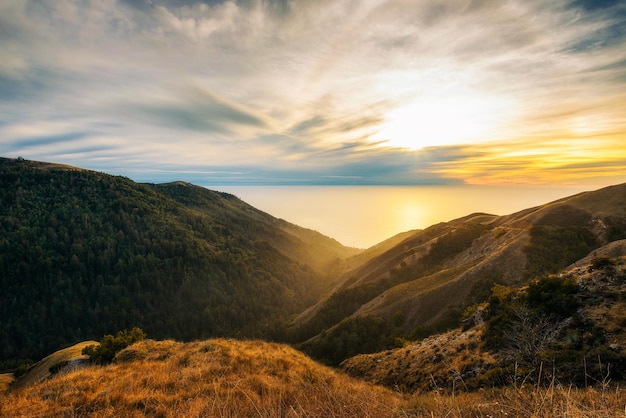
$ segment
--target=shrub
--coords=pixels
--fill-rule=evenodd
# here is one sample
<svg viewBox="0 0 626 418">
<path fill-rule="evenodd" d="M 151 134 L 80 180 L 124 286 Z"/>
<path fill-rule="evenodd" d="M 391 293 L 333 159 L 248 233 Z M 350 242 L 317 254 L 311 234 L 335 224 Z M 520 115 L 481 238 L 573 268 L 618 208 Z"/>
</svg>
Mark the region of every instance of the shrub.
<svg viewBox="0 0 626 418">
<path fill-rule="evenodd" d="M 28 372 L 31 366 L 31 364 L 27 363 L 21 363 L 13 370 L 13 374 L 15 378 L 18 378 L 22 376 Z"/>
<path fill-rule="evenodd" d="M 110 334 L 104 336 L 99 345 L 92 345 L 85 347 L 82 351 L 83 354 L 89 355 L 91 362 L 98 364 L 105 364 L 110 363 L 118 352 L 130 345 L 134 343 L 145 339 L 146 335 L 140 328 L 134 327 L 131 331 L 125 330 L 118 332 L 117 336 L 109 335 Z"/>
<path fill-rule="evenodd" d="M 590 272 L 596 270 L 600 270 L 609 267 L 614 266 L 615 264 L 613 260 L 607 257 L 595 257 L 591 262 L 589 269 Z"/>
<path fill-rule="evenodd" d="M 554 275 L 543 277 L 529 284 L 526 293 L 517 293 L 505 286 L 497 285 L 492 289 L 492 294 L 489 300 L 490 305 L 485 336 L 486 345 L 490 349 L 502 349 L 518 353 L 527 361 L 533 360 L 553 342 L 561 328 L 563 319 L 575 314 L 579 305 L 576 296 L 578 286 L 574 279 L 566 279 Z"/>
<path fill-rule="evenodd" d="M 553 315 L 563 318 L 574 314 L 579 305 L 576 299 L 576 295 L 578 288 L 576 281 L 570 278 L 566 279 L 556 276 L 545 276 L 531 283 L 528 287 L 525 303 L 531 308 L 546 315 Z"/>
</svg>

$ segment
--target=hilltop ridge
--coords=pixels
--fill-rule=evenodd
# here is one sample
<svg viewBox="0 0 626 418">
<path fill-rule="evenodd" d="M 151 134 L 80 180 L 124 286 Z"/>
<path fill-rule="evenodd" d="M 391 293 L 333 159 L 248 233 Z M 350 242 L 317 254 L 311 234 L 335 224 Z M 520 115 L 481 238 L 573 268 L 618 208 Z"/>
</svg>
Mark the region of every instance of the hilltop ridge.
<svg viewBox="0 0 626 418">
<path fill-rule="evenodd" d="M 318 364 L 288 346 L 258 341 L 213 339 L 186 343 L 169 340 L 160 341 L 146 340 L 135 344 L 118 353 L 113 364 L 106 366 L 90 366 L 61 373 L 48 380 L 26 388 L 13 391 L 0 399 L 0 416 L 28 416 L 35 411 L 42 416 L 64 416 L 77 414 L 81 416 L 166 416 L 171 417 L 234 416 L 391 417 L 396 416 L 402 398 L 388 390 L 356 380 Z"/>
</svg>

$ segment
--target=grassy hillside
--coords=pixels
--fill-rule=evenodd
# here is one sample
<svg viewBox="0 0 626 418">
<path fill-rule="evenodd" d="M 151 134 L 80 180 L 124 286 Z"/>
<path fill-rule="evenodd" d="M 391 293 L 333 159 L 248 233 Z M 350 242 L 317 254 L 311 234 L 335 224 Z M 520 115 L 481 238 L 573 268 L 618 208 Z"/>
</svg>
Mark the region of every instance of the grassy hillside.
<svg viewBox="0 0 626 418">
<path fill-rule="evenodd" d="M 35 412 L 41 416 L 164 416 L 169 417 L 234 416 L 385 417 L 396 416 L 401 399 L 390 391 L 352 379 L 313 362 L 302 354 L 286 346 L 255 341 L 241 341 L 218 339 L 191 343 L 179 343 L 172 341 L 145 341 L 132 346 L 119 353 L 114 364 L 102 367 L 94 366 L 59 375 L 52 379 L 24 390 L 16 390 L 0 400 L 0 416 L 27 416 Z"/>
<path fill-rule="evenodd" d="M 356 252 L 320 234 L 274 218 L 229 195 L 182 183 L 161 185 L 137 184 L 128 179 L 65 166 L 21 160 L 0 159 L 0 290 L 0 372 L 3 360 L 40 358 L 57 348 L 137 325 L 156 338 L 194 339 L 215 336 L 239 336 L 279 338 L 285 321 L 314 303 L 333 283 L 334 277 L 324 273 L 340 260 Z"/>
<path fill-rule="evenodd" d="M 19 370 L 21 364 L 77 342 L 137 326 L 156 339 L 194 340 L 215 337 L 259 338 L 289 341 L 324 363 L 335 365 L 354 355 L 404 347 L 409 342 L 458 327 L 468 311 L 493 298 L 494 285 L 515 288 L 562 271 L 569 265 L 589 264 L 600 255 L 614 257 L 624 255 L 622 238 L 626 238 L 626 184 L 585 193 L 506 216 L 475 214 L 420 230 L 401 234 L 363 252 L 348 248 L 329 238 L 268 215 L 231 196 L 181 182 L 158 185 L 135 183 L 128 179 L 66 166 L 20 160 L 0 159 L 0 289 L 0 371 Z M 619 304 L 601 313 L 574 319 L 568 338 L 583 346 L 568 346 L 569 366 L 580 385 L 580 364 L 594 353 L 621 363 L 621 347 L 612 358 L 600 335 L 612 335 L 598 318 L 623 313 Z M 510 377 L 510 368 L 488 350 L 499 350 L 497 323 L 508 327 L 515 312 L 511 307 L 491 316 L 495 324 L 472 330 L 479 340 L 456 350 L 480 362 L 467 367 L 491 373 L 490 379 Z M 379 359 L 386 377 L 392 376 L 397 387 L 426 388 L 403 380 L 395 371 L 409 368 L 374 357 L 349 370 L 359 376 L 375 375 Z M 409 364 L 432 364 L 435 353 L 430 358 L 416 359 Z M 596 294 L 582 293 L 577 297 L 598 302 Z M 449 380 L 439 376 L 435 386 L 448 387 Z M 613 289 L 611 297 L 619 302 L 622 290 Z M 470 379 L 459 372 L 468 388 Z"/>
<path fill-rule="evenodd" d="M 626 258 L 621 257 L 616 259 L 596 258 L 588 263 L 571 269 L 558 276 L 547 276 L 521 288 L 495 287 L 487 303 L 476 305 L 466 312 L 467 319 L 463 328 L 432 336 L 417 342 L 407 343 L 403 348 L 372 354 L 363 354 L 346 360 L 340 367 L 353 376 L 405 391 L 452 390 L 474 390 L 499 386 L 543 386 L 555 385 L 585 387 L 613 387 L 622 385 L 626 378 Z"/>
<path fill-rule="evenodd" d="M 4 374 L 0 374 L 0 393 L 3 393 L 8 390 L 9 386 L 13 383 L 15 379 L 12 373 L 4 373 Z"/>
<path fill-rule="evenodd" d="M 506 216 L 475 214 L 415 232 L 382 253 L 366 260 L 345 275 L 331 294 L 296 318 L 294 323 L 295 335 L 306 342 L 299 347 L 317 358 L 335 366 L 346 357 L 358 353 L 379 351 L 397 346 L 404 339 L 414 339 L 454 328 L 459 325 L 464 311 L 471 305 L 486 300 L 495 284 L 517 286 L 544 275 L 556 273 L 610 243 L 626 238 L 626 184 L 577 195 Z M 369 337 L 374 332 L 379 343 L 372 345 Z"/>
<path fill-rule="evenodd" d="M 14 389 L 29 386 L 48 379 L 56 368 L 63 367 L 73 367 L 70 365 L 75 364 L 77 368 L 81 362 L 88 361 L 88 357 L 82 354 L 82 350 L 89 345 L 99 344 L 95 341 L 85 341 L 63 349 L 59 350 L 39 361 L 30 368 L 27 373 L 19 378 L 11 387 Z"/>
<path fill-rule="evenodd" d="M 456 391 L 449 394 L 442 390 L 404 394 L 352 378 L 321 365 L 287 346 L 254 341 L 214 339 L 189 343 L 180 343 L 172 341 L 144 341 L 131 346 L 118 354 L 113 364 L 106 366 L 91 366 L 58 373 L 48 380 L 0 395 L 0 416 L 153 417 L 334 417 L 374 418 L 397 417 L 555 417 L 616 417 L 624 414 L 624 391 L 617 389 L 580 389 L 551 387 L 505 388 L 468 392 Z"/>
</svg>

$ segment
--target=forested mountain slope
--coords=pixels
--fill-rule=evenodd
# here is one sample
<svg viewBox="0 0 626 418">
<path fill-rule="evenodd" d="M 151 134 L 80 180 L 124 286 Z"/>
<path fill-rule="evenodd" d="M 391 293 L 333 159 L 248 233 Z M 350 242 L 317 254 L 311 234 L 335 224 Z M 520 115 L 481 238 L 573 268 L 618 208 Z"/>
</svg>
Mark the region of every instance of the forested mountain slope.
<svg viewBox="0 0 626 418">
<path fill-rule="evenodd" d="M 138 184 L 126 178 L 60 165 L 2 158 L 0 162 L 0 300 L 0 361 L 15 358 L 37 358 L 75 342 L 138 325 L 155 338 L 193 339 L 220 336 L 278 337 L 284 321 L 317 301 L 322 291 L 333 285 L 332 277 L 325 274 L 337 261 L 357 252 L 313 231 L 304 229 L 275 218 L 250 206 L 233 196 L 182 183 L 160 185 Z"/>
</svg>

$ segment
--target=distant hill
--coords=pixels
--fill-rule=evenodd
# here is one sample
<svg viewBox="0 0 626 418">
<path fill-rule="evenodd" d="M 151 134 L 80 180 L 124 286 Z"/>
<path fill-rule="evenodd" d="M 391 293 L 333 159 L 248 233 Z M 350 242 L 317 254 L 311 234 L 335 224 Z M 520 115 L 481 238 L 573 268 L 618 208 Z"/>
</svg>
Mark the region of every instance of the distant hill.
<svg viewBox="0 0 626 418">
<path fill-rule="evenodd" d="M 332 292 L 295 319 L 292 329 L 296 341 L 307 340 L 300 347 L 314 357 L 336 365 L 346 358 L 365 352 L 374 352 L 400 345 L 403 339 L 412 340 L 457 327 L 467 306 L 484 301 L 495 284 L 521 285 L 536 277 L 557 272 L 585 257 L 591 257 L 602 247 L 626 237 L 626 184 L 577 195 L 505 216 L 475 214 L 414 232 L 380 254 L 368 258 L 358 255 L 361 262 L 344 275 Z"/>
<path fill-rule="evenodd" d="M 233 196 L 180 182 L 160 185 L 135 183 L 127 178 L 57 164 L 1 158 L 0 163 L 0 273 L 0 362 L 15 358 L 36 359 L 62 347 L 138 325 L 154 338 L 196 339 L 217 336 L 239 336 L 279 338 L 286 320 L 318 301 L 321 295 L 335 284 L 336 277 L 328 274 L 343 259 L 358 252 L 318 233 L 275 218 L 250 206 Z"/>
</svg>

